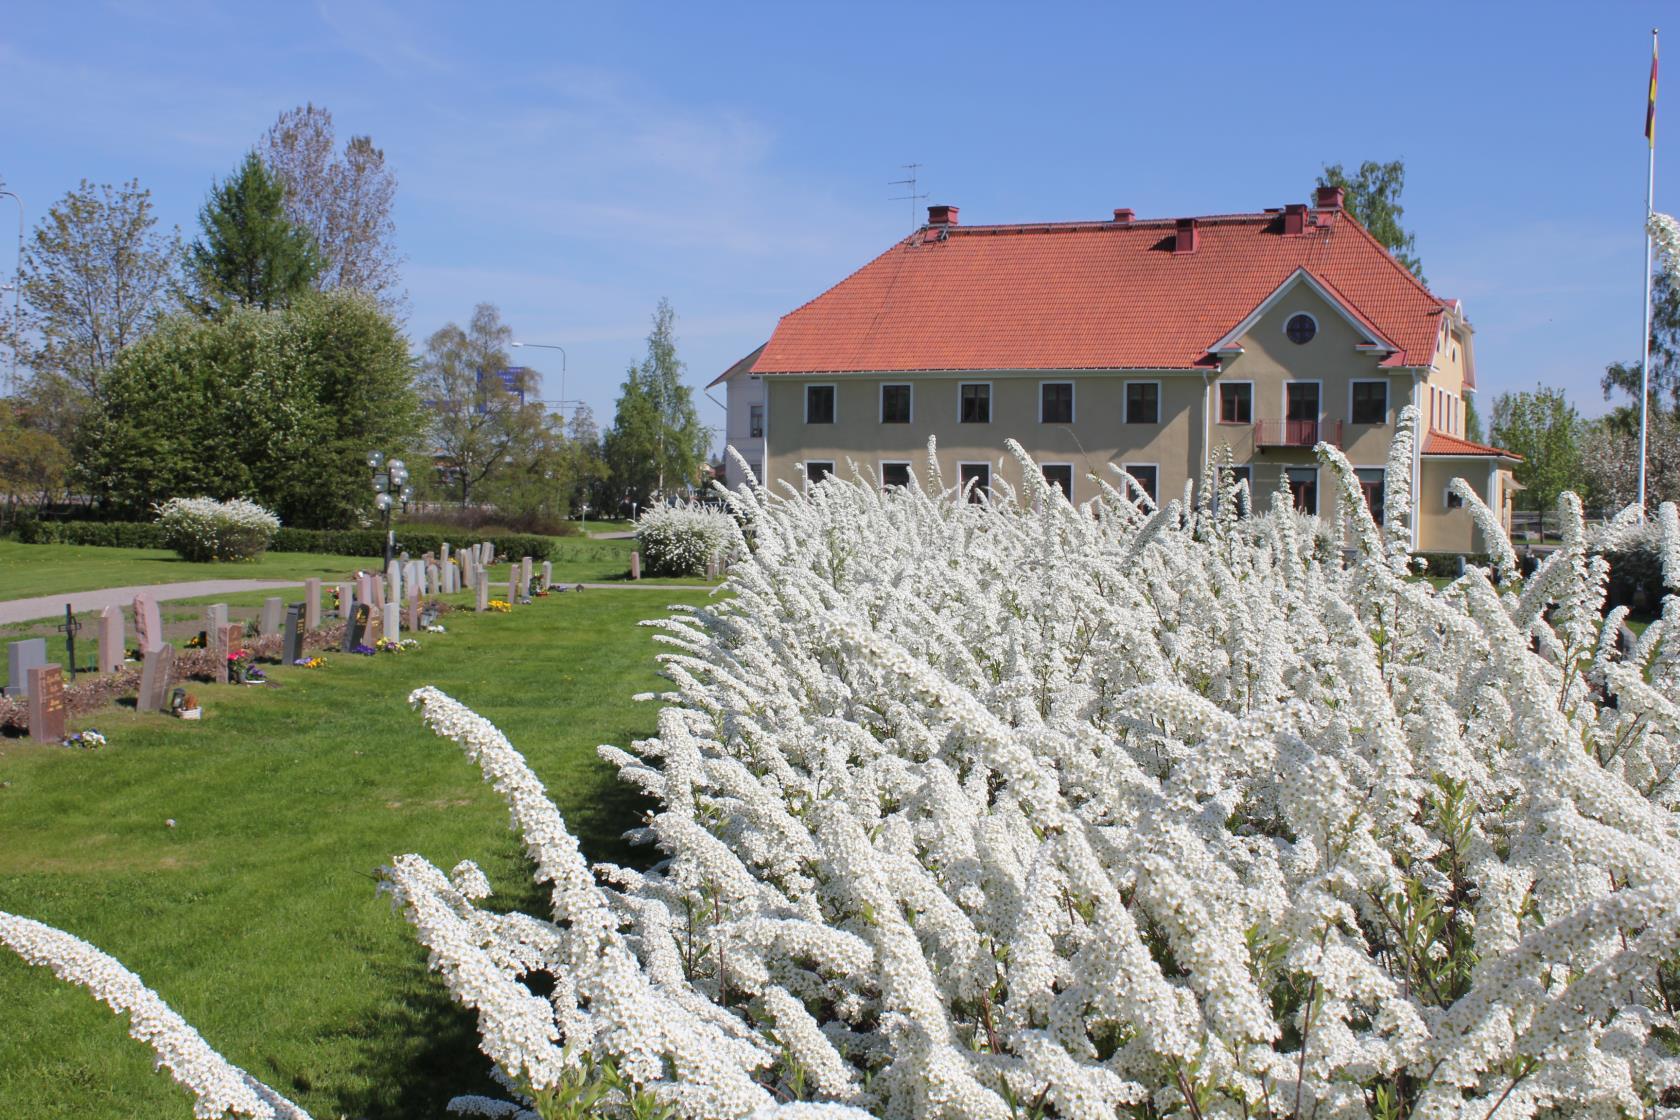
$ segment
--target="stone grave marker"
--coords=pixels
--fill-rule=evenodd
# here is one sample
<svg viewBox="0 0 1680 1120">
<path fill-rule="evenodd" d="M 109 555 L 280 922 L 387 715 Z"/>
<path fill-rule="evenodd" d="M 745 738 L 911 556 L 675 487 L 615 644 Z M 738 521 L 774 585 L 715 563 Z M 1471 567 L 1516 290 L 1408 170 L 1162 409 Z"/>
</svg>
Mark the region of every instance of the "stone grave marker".
<svg viewBox="0 0 1680 1120">
<path fill-rule="evenodd" d="M 275 596 L 265 598 L 259 620 L 259 635 L 264 637 L 279 634 L 281 629 L 283 619 L 284 603 L 281 597 Z"/>
<path fill-rule="evenodd" d="M 451 559 L 451 546 L 448 541 L 441 542 L 439 558 L 442 564 L 447 565 Z"/>
<path fill-rule="evenodd" d="M 7 696 L 15 698 L 28 696 L 30 670 L 46 665 L 46 643 L 43 637 L 8 643 L 8 682 L 5 692 Z"/>
<path fill-rule="evenodd" d="M 420 589 L 418 584 L 410 584 L 409 593 L 405 606 L 403 624 L 410 632 L 420 629 Z"/>
<path fill-rule="evenodd" d="M 533 574 L 533 559 L 529 556 L 523 556 L 520 563 L 522 586 L 528 588 Z"/>
<path fill-rule="evenodd" d="M 205 615 L 207 634 L 207 641 L 215 641 L 228 625 L 228 610 L 227 605 L 218 603 L 207 606 Z"/>
<path fill-rule="evenodd" d="M 170 689 L 173 683 L 175 651 L 173 646 L 163 645 L 150 650 L 143 651 L 140 688 L 137 704 L 138 711 L 160 711 L 166 708 Z"/>
<path fill-rule="evenodd" d="M 409 553 L 405 550 L 401 550 L 398 555 L 398 559 L 405 565 L 409 562 L 410 558 Z"/>
<path fill-rule="evenodd" d="M 445 563 L 441 569 L 441 581 L 440 594 L 452 594 L 456 591 L 455 582 L 456 569 L 453 563 Z"/>
<path fill-rule="evenodd" d="M 434 561 L 426 566 L 426 595 L 435 596 L 441 592 L 441 568 Z"/>
<path fill-rule="evenodd" d="M 119 671 L 126 659 L 124 618 L 120 607 L 113 605 L 105 607 L 100 616 L 97 672 L 108 673 Z"/>
<path fill-rule="evenodd" d="M 489 582 L 488 575 L 481 571 L 478 572 L 477 595 L 475 610 L 482 613 L 488 609 L 489 593 Z"/>
<path fill-rule="evenodd" d="M 345 653 L 351 652 L 355 646 L 361 643 L 370 618 L 371 604 L 364 602 L 354 603 L 348 614 L 340 650 Z"/>
<path fill-rule="evenodd" d="M 162 624 L 158 604 L 148 593 L 142 592 L 134 597 L 132 610 L 137 632 L 138 646 L 142 653 L 155 649 L 165 644 Z"/>
<path fill-rule="evenodd" d="M 716 557 L 708 558 L 706 573 L 707 580 L 716 581 L 719 577 L 719 566 Z"/>
<path fill-rule="evenodd" d="M 399 615 L 398 603 L 393 602 L 387 602 L 382 609 L 382 638 L 389 642 L 397 642 L 400 638 Z"/>
<path fill-rule="evenodd" d="M 226 684 L 230 681 L 229 659 L 243 649 L 244 626 L 240 624 L 224 624 L 210 639 L 211 648 L 215 651 L 216 657 L 215 678 L 217 683 Z"/>
<path fill-rule="evenodd" d="M 638 551 L 631 551 L 630 558 L 631 580 L 640 580 L 641 576 L 641 559 Z"/>
<path fill-rule="evenodd" d="M 390 602 L 398 603 L 402 602 L 403 568 L 397 561 L 393 560 L 387 569 L 387 576 L 389 587 L 387 598 Z"/>
<path fill-rule="evenodd" d="M 540 586 L 542 590 L 547 591 L 552 587 L 552 573 L 553 567 L 552 562 L 545 560 L 540 567 L 541 579 Z"/>
<path fill-rule="evenodd" d="M 304 615 L 302 625 L 307 630 L 313 630 L 320 627 L 322 618 L 322 585 L 320 579 L 312 578 L 305 581 Z"/>
<path fill-rule="evenodd" d="M 522 597 L 520 593 L 519 565 L 515 564 L 510 566 L 510 572 L 507 587 L 507 600 L 511 606 L 518 606 Z"/>
<path fill-rule="evenodd" d="M 487 541 L 483 543 L 481 561 L 486 566 L 492 566 L 495 562 L 495 549 L 493 543 Z"/>
<path fill-rule="evenodd" d="M 355 584 L 351 583 L 340 583 L 338 587 L 338 607 L 335 613 L 336 617 L 343 620 L 348 620 L 357 601 Z"/>
<path fill-rule="evenodd" d="M 386 600 L 386 582 L 383 578 L 376 576 L 369 576 L 369 594 L 366 601 L 370 601 L 376 608 L 381 608 Z"/>
<path fill-rule="evenodd" d="M 303 658 L 303 620 L 307 611 L 307 602 L 292 603 L 287 607 L 284 624 L 281 660 L 284 665 L 292 665 Z"/>
<path fill-rule="evenodd" d="M 31 667 L 28 671 L 27 684 L 29 699 L 28 716 L 30 737 L 36 741 L 57 743 L 64 738 L 66 715 L 63 678 L 60 665 L 46 664 Z"/>
</svg>

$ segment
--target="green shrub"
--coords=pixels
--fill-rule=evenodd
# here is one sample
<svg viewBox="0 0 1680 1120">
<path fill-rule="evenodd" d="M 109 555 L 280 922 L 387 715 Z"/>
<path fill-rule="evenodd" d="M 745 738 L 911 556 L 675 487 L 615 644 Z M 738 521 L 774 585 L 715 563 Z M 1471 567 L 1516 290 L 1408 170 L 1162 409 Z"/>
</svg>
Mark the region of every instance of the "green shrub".
<svg viewBox="0 0 1680 1120">
<path fill-rule="evenodd" d="M 173 549 L 184 559 L 197 562 L 250 560 L 262 556 L 280 527 L 280 521 L 272 512 L 253 502 L 243 499 L 220 501 L 206 497 L 192 498 L 176 497 L 159 507 L 157 524 L 162 531 L 165 546 Z"/>
</svg>

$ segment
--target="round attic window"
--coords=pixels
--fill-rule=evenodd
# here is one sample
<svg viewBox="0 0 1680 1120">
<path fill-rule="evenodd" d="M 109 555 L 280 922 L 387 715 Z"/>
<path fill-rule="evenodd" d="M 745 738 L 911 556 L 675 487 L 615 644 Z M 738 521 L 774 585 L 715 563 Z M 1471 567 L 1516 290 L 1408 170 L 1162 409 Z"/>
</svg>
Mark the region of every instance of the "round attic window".
<svg viewBox="0 0 1680 1120">
<path fill-rule="evenodd" d="M 1308 343 L 1316 336 L 1317 325 L 1312 316 L 1305 313 L 1299 313 L 1292 316 L 1287 322 L 1285 328 L 1286 335 L 1291 342 L 1299 345 Z"/>
</svg>

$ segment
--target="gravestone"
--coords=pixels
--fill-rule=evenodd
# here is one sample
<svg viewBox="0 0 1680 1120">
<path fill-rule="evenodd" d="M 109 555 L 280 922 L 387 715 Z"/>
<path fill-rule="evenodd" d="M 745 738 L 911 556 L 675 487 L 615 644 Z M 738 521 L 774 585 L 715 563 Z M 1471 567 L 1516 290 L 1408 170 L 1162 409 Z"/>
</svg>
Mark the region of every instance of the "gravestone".
<svg viewBox="0 0 1680 1120">
<path fill-rule="evenodd" d="M 382 608 L 386 600 L 386 581 L 379 576 L 370 576 L 368 586 L 369 593 L 366 601 L 370 601 L 376 608 Z"/>
<path fill-rule="evenodd" d="M 445 541 L 441 543 L 439 559 L 443 565 L 449 564 L 451 559 L 451 546 L 449 542 Z"/>
<path fill-rule="evenodd" d="M 490 542 L 484 542 L 482 546 L 482 553 L 481 560 L 484 566 L 492 566 L 495 562 L 495 550 L 494 545 Z"/>
<path fill-rule="evenodd" d="M 284 604 L 281 597 L 275 596 L 265 598 L 260 616 L 258 632 L 260 636 L 266 637 L 280 633 L 283 618 Z"/>
<path fill-rule="evenodd" d="M 713 557 L 707 560 L 706 578 L 711 581 L 716 581 L 719 577 L 719 567 L 717 558 Z"/>
<path fill-rule="evenodd" d="M 303 622 L 307 609 L 307 602 L 292 603 L 287 607 L 284 624 L 281 660 L 283 665 L 292 665 L 303 658 Z"/>
<path fill-rule="evenodd" d="M 230 681 L 229 659 L 243 650 L 244 625 L 240 624 L 225 624 L 210 638 L 210 644 L 216 655 L 215 676 L 216 683 L 226 684 Z"/>
<path fill-rule="evenodd" d="M 553 567 L 552 562 L 545 560 L 541 566 L 541 581 L 540 585 L 542 590 L 547 591 L 552 587 L 552 573 Z"/>
<path fill-rule="evenodd" d="M 157 603 L 148 593 L 142 592 L 134 597 L 132 611 L 137 631 L 138 646 L 142 653 L 155 649 L 165 644 L 163 628 Z"/>
<path fill-rule="evenodd" d="M 213 604 L 206 608 L 205 614 L 207 635 L 207 641 L 215 639 L 228 625 L 228 609 L 226 604 Z"/>
<path fill-rule="evenodd" d="M 341 644 L 341 652 L 350 653 L 357 645 L 362 643 L 365 631 L 371 616 L 371 604 L 364 602 L 354 604 L 347 615 L 347 619 Z"/>
<path fill-rule="evenodd" d="M 401 563 L 405 565 L 409 563 L 410 558 L 409 553 L 405 550 L 399 551 L 398 558 Z"/>
<path fill-rule="evenodd" d="M 382 610 L 383 639 L 389 642 L 395 642 L 400 639 L 399 618 L 399 608 L 396 602 L 388 602 Z"/>
<path fill-rule="evenodd" d="M 105 607 L 100 616 L 97 672 L 108 673 L 119 671 L 126 659 L 124 618 L 120 607 L 114 605 Z"/>
<path fill-rule="evenodd" d="M 533 559 L 529 556 L 523 556 L 520 562 L 520 571 L 522 582 L 521 584 L 522 588 L 528 588 L 533 574 Z"/>
<path fill-rule="evenodd" d="M 166 707 L 173 680 L 175 653 L 174 646 L 163 645 L 143 652 L 140 688 L 137 704 L 138 711 L 160 711 Z"/>
<path fill-rule="evenodd" d="M 35 638 L 9 643 L 8 648 L 8 682 L 5 692 L 7 696 L 15 698 L 28 696 L 30 670 L 47 664 L 45 638 Z"/>
<path fill-rule="evenodd" d="M 317 577 L 305 581 L 305 595 L 303 620 L 302 624 L 306 630 L 313 630 L 320 627 L 322 618 L 322 583 Z"/>
<path fill-rule="evenodd" d="M 510 606 L 518 606 L 521 599 L 519 583 L 519 577 L 518 564 L 511 565 L 509 578 L 507 584 L 507 592 L 506 599 Z"/>
<path fill-rule="evenodd" d="M 338 587 L 338 606 L 335 612 L 336 617 L 342 620 L 348 620 L 352 614 L 354 606 L 357 601 L 355 584 L 351 583 L 340 583 Z"/>
<path fill-rule="evenodd" d="M 65 736 L 65 708 L 64 685 L 61 668 L 58 664 L 33 666 L 28 670 L 27 683 L 29 698 L 28 719 L 30 737 L 39 742 L 60 742 Z"/>
<path fill-rule="evenodd" d="M 478 581 L 476 587 L 477 596 L 475 610 L 482 613 L 488 609 L 489 593 L 489 582 L 488 575 L 481 571 L 478 574 Z"/>
<path fill-rule="evenodd" d="M 426 571 L 426 595 L 435 596 L 441 592 L 441 570 L 435 562 L 427 564 Z"/>
<path fill-rule="evenodd" d="M 392 602 L 397 603 L 402 602 L 403 568 L 397 561 L 393 560 L 387 569 L 387 578 L 389 586 L 387 599 Z"/>
<path fill-rule="evenodd" d="M 631 551 L 630 558 L 631 580 L 640 580 L 641 576 L 641 559 L 638 551 Z"/>
<path fill-rule="evenodd" d="M 453 563 L 445 563 L 441 570 L 441 584 L 440 593 L 446 595 L 454 593 L 456 589 L 455 582 L 456 570 Z"/>
<path fill-rule="evenodd" d="M 420 625 L 419 619 L 420 609 L 420 590 L 418 584 L 411 584 L 409 588 L 409 594 L 405 605 L 403 625 L 411 631 L 419 630 Z"/>
</svg>

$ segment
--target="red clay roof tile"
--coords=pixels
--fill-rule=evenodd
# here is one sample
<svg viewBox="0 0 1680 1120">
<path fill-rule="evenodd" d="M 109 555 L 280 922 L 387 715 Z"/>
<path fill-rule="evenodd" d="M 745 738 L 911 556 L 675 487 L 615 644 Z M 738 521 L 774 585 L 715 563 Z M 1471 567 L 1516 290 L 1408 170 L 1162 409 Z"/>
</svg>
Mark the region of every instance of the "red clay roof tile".
<svg viewBox="0 0 1680 1120">
<path fill-rule="evenodd" d="M 1523 456 L 1508 450 L 1473 442 L 1432 430 L 1427 433 L 1424 441 L 1422 454 L 1428 455 L 1505 457 L 1517 461 L 1523 461 Z"/>
</svg>

